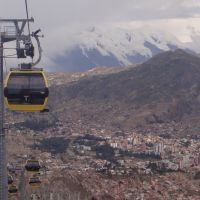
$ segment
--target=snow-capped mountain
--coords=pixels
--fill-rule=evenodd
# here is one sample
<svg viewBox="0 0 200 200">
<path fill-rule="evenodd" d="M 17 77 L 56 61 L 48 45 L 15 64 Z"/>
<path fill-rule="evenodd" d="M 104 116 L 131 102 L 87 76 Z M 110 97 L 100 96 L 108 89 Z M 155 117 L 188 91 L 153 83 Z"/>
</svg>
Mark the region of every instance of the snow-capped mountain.
<svg viewBox="0 0 200 200">
<path fill-rule="evenodd" d="M 161 31 L 139 30 L 128 30 L 120 28 L 115 28 L 103 29 L 94 27 L 89 29 L 88 30 L 76 35 L 75 43 L 70 48 L 66 50 L 65 54 L 58 55 L 54 61 L 58 64 L 56 70 L 67 71 L 83 71 L 99 66 L 113 67 L 116 66 L 126 66 L 143 62 L 147 60 L 153 56 L 164 51 L 174 50 L 178 48 L 183 48 L 182 43 L 175 37 L 167 33 Z"/>
</svg>

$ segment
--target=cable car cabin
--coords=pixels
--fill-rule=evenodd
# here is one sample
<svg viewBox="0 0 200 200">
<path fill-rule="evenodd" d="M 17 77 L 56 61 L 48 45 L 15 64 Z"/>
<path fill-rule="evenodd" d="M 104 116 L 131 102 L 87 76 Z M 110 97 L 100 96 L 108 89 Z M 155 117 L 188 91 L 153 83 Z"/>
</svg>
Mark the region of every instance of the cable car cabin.
<svg viewBox="0 0 200 200">
<path fill-rule="evenodd" d="M 13 177 L 10 175 L 8 175 L 8 185 L 14 184 L 13 183 Z"/>
<path fill-rule="evenodd" d="M 18 191 L 17 187 L 15 185 L 11 185 L 8 190 L 9 195 L 13 196 L 17 195 Z"/>
<path fill-rule="evenodd" d="M 43 71 L 38 69 L 23 70 L 19 69 L 15 69 L 9 73 L 5 82 L 4 95 L 6 104 L 9 110 L 16 111 L 25 111 L 29 112 L 42 111 L 44 110 L 48 100 L 48 97 L 49 93 L 47 80 Z"/>
<path fill-rule="evenodd" d="M 39 171 L 41 167 L 40 162 L 38 160 L 30 159 L 31 160 L 27 160 L 25 167 L 25 169 L 29 172 L 39 172 Z"/>
<path fill-rule="evenodd" d="M 39 188 L 41 184 L 41 179 L 40 181 L 39 177 L 35 176 L 36 177 L 31 177 L 29 180 L 29 185 L 33 188 Z"/>
</svg>

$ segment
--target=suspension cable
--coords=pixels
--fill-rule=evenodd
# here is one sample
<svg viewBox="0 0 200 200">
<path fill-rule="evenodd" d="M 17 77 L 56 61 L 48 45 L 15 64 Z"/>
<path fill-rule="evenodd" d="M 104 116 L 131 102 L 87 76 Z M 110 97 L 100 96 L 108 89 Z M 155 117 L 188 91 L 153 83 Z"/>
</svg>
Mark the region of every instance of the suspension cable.
<svg viewBox="0 0 200 200">
<path fill-rule="evenodd" d="M 29 18 L 28 5 L 27 0 L 25 0 L 26 11 L 27 19 L 28 26 L 29 38 L 31 42 L 31 36 L 30 27 Z"/>
</svg>

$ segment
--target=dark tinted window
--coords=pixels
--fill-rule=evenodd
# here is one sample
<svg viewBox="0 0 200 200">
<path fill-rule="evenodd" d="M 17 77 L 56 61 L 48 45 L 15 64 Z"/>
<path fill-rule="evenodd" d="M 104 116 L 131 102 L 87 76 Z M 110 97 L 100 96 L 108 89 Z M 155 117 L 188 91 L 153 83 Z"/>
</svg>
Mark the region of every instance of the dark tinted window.
<svg viewBox="0 0 200 200">
<path fill-rule="evenodd" d="M 11 73 L 8 83 L 7 87 L 10 89 L 41 89 L 45 88 L 45 84 L 44 80 L 43 75 L 39 73 L 29 74 L 15 73 Z"/>
</svg>

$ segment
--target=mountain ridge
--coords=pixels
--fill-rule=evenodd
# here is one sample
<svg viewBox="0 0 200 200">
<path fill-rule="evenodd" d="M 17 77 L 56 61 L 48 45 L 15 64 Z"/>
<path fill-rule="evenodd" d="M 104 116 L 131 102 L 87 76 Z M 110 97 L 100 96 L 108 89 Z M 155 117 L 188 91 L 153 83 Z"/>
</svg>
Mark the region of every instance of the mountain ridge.
<svg viewBox="0 0 200 200">
<path fill-rule="evenodd" d="M 155 55 L 165 51 L 174 50 L 178 48 L 185 48 L 184 46 L 177 38 L 170 34 L 160 31 L 153 31 L 145 29 L 138 29 L 130 30 L 119 28 L 102 29 L 101 28 L 94 27 L 81 33 L 75 35 L 74 43 L 66 50 L 64 54 L 58 55 L 54 58 L 54 62 L 57 66 L 56 69 L 62 71 L 86 71 L 97 66 L 117 67 L 122 66 L 128 66 L 134 64 L 142 63 L 146 61 Z"/>
</svg>

